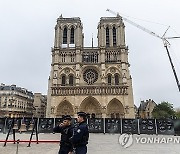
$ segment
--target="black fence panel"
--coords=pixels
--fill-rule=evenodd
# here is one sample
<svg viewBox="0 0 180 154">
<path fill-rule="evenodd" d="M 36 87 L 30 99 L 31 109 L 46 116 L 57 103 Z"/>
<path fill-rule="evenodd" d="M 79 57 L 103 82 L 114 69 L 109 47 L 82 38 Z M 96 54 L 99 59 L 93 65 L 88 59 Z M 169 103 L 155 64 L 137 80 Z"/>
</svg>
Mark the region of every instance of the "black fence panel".
<svg viewBox="0 0 180 154">
<path fill-rule="evenodd" d="M 87 119 L 87 123 L 89 128 L 89 132 L 92 133 L 122 133 L 143 134 L 153 134 L 172 135 L 180 135 L 180 119 L 173 119 L 175 120 L 169 119 L 127 119 L 101 118 L 90 118 L 92 119 Z M 4 118 L 0 118 L 0 133 L 7 133 L 14 119 L 14 127 L 17 133 L 20 130 L 22 122 L 26 127 L 26 131 L 23 132 L 31 132 L 32 130 L 32 125 L 37 119 L 38 123 L 38 132 L 41 133 L 52 133 L 53 131 L 53 127 L 58 125 L 62 122 L 62 118 L 42 118 L 36 119 L 35 117 L 32 121 L 32 118 Z M 73 117 L 72 121 L 72 125 L 75 126 L 77 123 L 77 119 Z"/>
<path fill-rule="evenodd" d="M 38 131 L 40 133 L 52 133 L 53 132 L 54 122 L 54 118 L 39 118 Z"/>
<path fill-rule="evenodd" d="M 18 131 L 20 129 L 21 123 L 21 118 L 7 118 L 5 124 L 4 134 L 5 132 L 6 134 L 12 125 L 14 120 L 14 124 L 13 128 L 17 128 L 14 130 Z M 12 131 L 12 130 L 11 129 L 11 131 Z"/>
<path fill-rule="evenodd" d="M 139 119 L 139 126 L 140 134 L 156 134 L 156 126 L 155 119 Z"/>
<path fill-rule="evenodd" d="M 88 119 L 88 124 L 90 134 L 91 133 L 104 133 L 104 123 L 103 118 L 95 118 L 91 119 Z"/>
<path fill-rule="evenodd" d="M 122 119 L 122 133 L 127 133 L 138 134 L 138 119 Z"/>
<path fill-rule="evenodd" d="M 25 123 L 26 127 L 26 132 L 29 132 L 27 133 L 32 132 L 32 130 L 35 124 L 38 124 L 35 122 L 39 119 L 35 118 L 31 118 L 27 117 L 28 118 L 24 118 L 23 121 Z"/>
<path fill-rule="evenodd" d="M 5 124 L 4 128 L 4 132 L 7 133 L 11 126 L 13 122 L 13 119 L 11 118 L 7 118 Z"/>
<path fill-rule="evenodd" d="M 55 126 L 56 126 L 63 122 L 63 118 L 55 118 Z M 76 118 L 72 118 L 71 123 L 73 125 L 77 123 L 77 119 Z"/>
<path fill-rule="evenodd" d="M 107 118 L 105 120 L 105 133 L 121 133 L 121 119 L 117 119 Z"/>
<path fill-rule="evenodd" d="M 174 122 L 174 131 L 175 135 L 180 135 L 180 119 L 175 119 Z"/>
<path fill-rule="evenodd" d="M 61 118 L 55 118 L 55 126 L 57 126 L 64 121 L 63 120 L 62 118 Z"/>
<path fill-rule="evenodd" d="M 0 133 L 4 132 L 5 122 L 5 118 L 0 118 Z"/>
<path fill-rule="evenodd" d="M 158 119 L 156 120 L 157 128 L 157 132 L 158 134 L 169 135 L 174 135 L 174 123 L 172 119 Z"/>
</svg>

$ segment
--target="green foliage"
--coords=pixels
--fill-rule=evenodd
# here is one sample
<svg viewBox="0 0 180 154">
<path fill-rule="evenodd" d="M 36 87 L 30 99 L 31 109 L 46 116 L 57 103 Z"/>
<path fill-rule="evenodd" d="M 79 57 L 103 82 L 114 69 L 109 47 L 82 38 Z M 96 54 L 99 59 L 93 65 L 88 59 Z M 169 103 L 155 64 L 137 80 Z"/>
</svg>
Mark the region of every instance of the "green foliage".
<svg viewBox="0 0 180 154">
<path fill-rule="evenodd" d="M 179 118 L 180 118 L 180 109 L 177 109 L 175 113 L 176 117 Z"/>
<path fill-rule="evenodd" d="M 152 114 L 154 118 L 168 118 L 173 116 L 174 117 L 175 116 L 175 112 L 173 108 L 173 105 L 167 102 L 162 102 L 156 106 L 155 107 L 153 110 Z"/>
</svg>

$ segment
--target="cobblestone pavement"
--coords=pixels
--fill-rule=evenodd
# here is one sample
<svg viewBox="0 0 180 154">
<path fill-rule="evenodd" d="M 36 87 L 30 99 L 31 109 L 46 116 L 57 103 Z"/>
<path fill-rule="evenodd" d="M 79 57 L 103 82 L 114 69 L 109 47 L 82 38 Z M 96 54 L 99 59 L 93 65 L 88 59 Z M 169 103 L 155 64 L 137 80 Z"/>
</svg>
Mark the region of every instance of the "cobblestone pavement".
<svg viewBox="0 0 180 154">
<path fill-rule="evenodd" d="M 131 153 L 138 154 L 180 154 L 180 143 L 174 143 L 171 138 L 177 138 L 179 139 L 180 137 L 173 136 L 169 136 L 143 135 L 133 135 L 133 141 L 132 145 L 126 148 L 125 148 L 119 143 L 119 139 L 120 135 L 118 134 L 95 134 L 91 133 L 90 136 L 88 147 L 88 154 L 133 154 Z M 57 143 L 38 143 L 40 144 L 33 143 L 32 142 L 31 147 L 27 147 L 27 143 L 20 143 L 18 149 L 18 154 L 57 154 L 59 148 L 59 144 Z M 17 145 L 12 143 L 7 143 L 7 147 L 3 147 L 4 143 L 0 143 L 0 154 L 16 154 Z M 59 134 L 39 134 L 39 140 L 59 140 L 60 137 Z M 28 140 L 30 138 L 30 134 L 21 134 L 17 133 L 16 135 L 16 139 L 24 140 Z M 147 142 L 147 138 L 156 138 L 155 143 L 151 143 L 151 139 L 148 144 Z M 0 133 L 0 140 L 4 140 L 6 138 L 6 134 L 4 134 Z M 11 140 L 13 135 L 9 135 L 9 140 Z M 158 141 L 157 138 L 158 138 L 162 139 Z M 34 141 L 35 140 L 35 136 L 33 136 Z M 157 143 L 157 141 L 159 142 L 161 143 Z M 139 142 L 136 141 L 138 140 Z"/>
</svg>

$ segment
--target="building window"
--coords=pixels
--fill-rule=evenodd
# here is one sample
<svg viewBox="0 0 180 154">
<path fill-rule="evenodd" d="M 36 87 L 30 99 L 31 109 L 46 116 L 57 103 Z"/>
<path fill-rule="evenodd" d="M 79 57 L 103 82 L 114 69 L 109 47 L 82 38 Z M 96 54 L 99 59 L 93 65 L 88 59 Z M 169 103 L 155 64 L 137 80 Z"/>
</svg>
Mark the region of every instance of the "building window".
<svg viewBox="0 0 180 154">
<path fill-rule="evenodd" d="M 63 53 L 61 59 L 62 57 L 62 62 L 65 62 L 66 60 L 66 55 L 64 54 Z"/>
<path fill-rule="evenodd" d="M 117 28 L 113 27 L 113 46 L 116 46 L 116 29 Z"/>
<path fill-rule="evenodd" d="M 74 78 L 73 75 L 70 75 L 69 78 L 69 85 L 72 86 L 73 86 L 74 82 Z"/>
<path fill-rule="evenodd" d="M 67 44 L 67 28 L 65 26 L 63 33 L 63 44 Z"/>
<path fill-rule="evenodd" d="M 109 28 L 107 26 L 106 31 L 106 46 L 109 46 Z"/>
<path fill-rule="evenodd" d="M 98 52 L 84 52 L 82 55 L 82 62 L 89 63 L 98 63 L 98 56 L 99 56 Z"/>
<path fill-rule="evenodd" d="M 70 44 L 74 44 L 74 28 L 72 26 L 71 30 L 70 43 Z"/>
<path fill-rule="evenodd" d="M 119 75 L 117 74 L 115 74 L 115 85 L 119 85 Z"/>
<path fill-rule="evenodd" d="M 66 82 L 66 76 L 64 74 L 62 77 L 62 84 L 60 85 L 65 86 Z"/>
<path fill-rule="evenodd" d="M 4 104 L 3 103 L 3 108 L 6 108 L 7 106 L 7 97 L 5 97 Z"/>
<path fill-rule="evenodd" d="M 84 81 L 88 83 L 88 85 L 92 85 L 94 83 L 98 80 L 98 72 L 94 69 L 86 69 L 83 74 Z"/>
<path fill-rule="evenodd" d="M 111 85 L 112 77 L 109 73 L 108 78 L 108 85 Z"/>
<path fill-rule="evenodd" d="M 71 60 L 71 62 L 74 62 L 75 61 L 75 57 L 74 54 L 70 54 Z"/>
</svg>

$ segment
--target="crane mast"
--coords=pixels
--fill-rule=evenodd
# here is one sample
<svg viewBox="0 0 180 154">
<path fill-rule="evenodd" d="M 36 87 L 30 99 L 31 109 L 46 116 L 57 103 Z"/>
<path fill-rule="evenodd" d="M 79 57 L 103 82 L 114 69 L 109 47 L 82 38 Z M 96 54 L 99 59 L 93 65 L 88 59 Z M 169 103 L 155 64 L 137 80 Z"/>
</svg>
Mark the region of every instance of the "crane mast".
<svg viewBox="0 0 180 154">
<path fill-rule="evenodd" d="M 180 91 L 180 83 L 178 79 L 178 78 L 175 68 L 173 64 L 172 59 L 169 52 L 168 45 L 170 45 L 170 44 L 167 39 L 171 39 L 180 38 L 180 37 L 165 37 L 166 32 L 167 32 L 170 27 L 169 26 L 165 32 L 162 37 L 153 32 L 146 28 L 126 18 L 121 16 L 123 20 L 140 29 L 158 38 L 162 40 L 165 48 L 167 52 L 168 56 L 171 66 L 171 67 L 173 71 L 174 76 L 178 87 L 179 93 Z M 115 15 L 120 16 L 119 13 L 117 13 L 109 9 L 105 10 Z"/>
<path fill-rule="evenodd" d="M 169 52 L 168 47 L 169 46 L 165 45 L 164 46 L 166 49 L 168 56 L 171 66 L 171 67 L 173 71 L 174 76 L 178 87 L 180 93 L 180 85 L 177 74 L 176 73 L 175 67 L 174 66 Z"/>
</svg>

